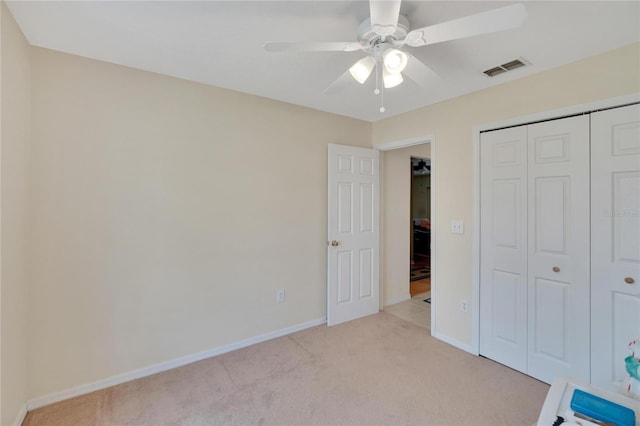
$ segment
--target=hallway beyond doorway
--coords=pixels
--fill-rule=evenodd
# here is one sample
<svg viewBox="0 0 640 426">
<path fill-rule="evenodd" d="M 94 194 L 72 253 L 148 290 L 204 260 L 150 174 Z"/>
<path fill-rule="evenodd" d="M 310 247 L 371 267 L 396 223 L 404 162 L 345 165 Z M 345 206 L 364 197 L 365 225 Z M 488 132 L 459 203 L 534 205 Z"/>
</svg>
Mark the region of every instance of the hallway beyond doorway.
<svg viewBox="0 0 640 426">
<path fill-rule="evenodd" d="M 426 278 L 421 280 L 413 281 L 410 284 L 410 296 L 413 297 L 419 294 L 425 293 L 431 291 L 431 278 Z"/>
</svg>

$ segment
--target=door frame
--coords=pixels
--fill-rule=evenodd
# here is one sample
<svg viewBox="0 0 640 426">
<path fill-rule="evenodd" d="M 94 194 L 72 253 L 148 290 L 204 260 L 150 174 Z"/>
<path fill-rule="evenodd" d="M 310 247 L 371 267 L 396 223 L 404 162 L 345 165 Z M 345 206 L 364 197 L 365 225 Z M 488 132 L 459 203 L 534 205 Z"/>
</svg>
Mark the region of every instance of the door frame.
<svg viewBox="0 0 640 426">
<path fill-rule="evenodd" d="M 480 284 L 480 152 L 480 136 L 481 132 L 503 128 L 562 118 L 568 116 L 640 102 L 640 91 L 632 94 L 595 101 L 527 115 L 477 125 L 472 128 L 473 140 L 473 221 L 472 244 L 472 332 L 471 353 L 479 356 L 480 318 L 479 308 Z"/>
<path fill-rule="evenodd" d="M 436 211 L 435 207 L 436 187 L 436 175 L 435 171 L 437 166 L 435 161 L 436 151 L 435 136 L 431 134 L 400 140 L 392 141 L 375 145 L 374 148 L 382 152 L 424 144 L 430 144 L 431 176 L 431 193 L 430 197 L 431 209 L 431 238 L 430 242 L 431 246 L 431 297 L 432 301 L 431 308 L 431 336 L 438 337 L 436 322 L 437 299 L 436 260 L 437 251 L 436 248 Z M 383 207 L 385 190 L 384 183 L 384 172 L 383 161 L 380 161 L 381 179 L 381 201 L 380 209 L 381 213 L 380 228 L 380 246 L 382 251 L 384 240 L 383 242 L 384 228 Z M 382 283 L 380 290 L 380 309 L 382 310 L 384 301 L 383 296 L 385 283 Z M 379 272 L 382 282 L 384 260 L 380 259 Z M 406 262 L 410 262 L 409 258 Z"/>
</svg>

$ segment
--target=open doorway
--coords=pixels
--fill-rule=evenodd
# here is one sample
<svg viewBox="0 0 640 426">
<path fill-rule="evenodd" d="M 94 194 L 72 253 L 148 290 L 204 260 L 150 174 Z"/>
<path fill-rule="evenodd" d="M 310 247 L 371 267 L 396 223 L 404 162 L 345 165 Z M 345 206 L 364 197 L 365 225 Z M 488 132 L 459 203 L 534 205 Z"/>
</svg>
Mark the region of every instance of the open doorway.
<svg viewBox="0 0 640 426">
<path fill-rule="evenodd" d="M 435 323 L 435 314 L 437 306 L 437 283 L 435 267 L 435 239 L 433 231 L 436 221 L 432 203 L 419 214 L 414 214 L 412 205 L 414 201 L 411 192 L 413 169 L 413 158 L 417 159 L 416 166 L 423 168 L 426 164 L 419 164 L 420 160 L 430 160 L 430 173 L 434 168 L 434 141 L 432 137 L 426 137 L 420 141 L 416 139 L 415 143 L 384 147 L 382 159 L 383 172 L 382 177 L 382 242 L 381 249 L 382 255 L 381 282 L 383 290 L 383 310 L 389 313 L 433 332 Z M 430 294 L 423 298 L 422 295 L 428 291 L 421 291 L 415 296 L 410 296 L 411 272 L 411 261 L 416 262 L 414 244 L 419 245 L 418 254 L 425 246 L 430 250 L 429 265 L 431 271 L 430 282 Z M 429 240 L 414 241 L 414 218 L 429 218 Z M 434 176 L 431 175 L 429 193 L 421 194 L 433 200 L 435 193 Z M 431 297 L 433 304 L 423 301 Z M 419 221 L 418 226 L 425 225 Z"/>
<path fill-rule="evenodd" d="M 411 215 L 410 230 L 411 234 L 410 245 L 410 277 L 409 290 L 411 298 L 423 294 L 430 304 L 431 278 L 431 160 L 427 158 L 411 157 L 411 188 L 410 207 Z"/>
</svg>

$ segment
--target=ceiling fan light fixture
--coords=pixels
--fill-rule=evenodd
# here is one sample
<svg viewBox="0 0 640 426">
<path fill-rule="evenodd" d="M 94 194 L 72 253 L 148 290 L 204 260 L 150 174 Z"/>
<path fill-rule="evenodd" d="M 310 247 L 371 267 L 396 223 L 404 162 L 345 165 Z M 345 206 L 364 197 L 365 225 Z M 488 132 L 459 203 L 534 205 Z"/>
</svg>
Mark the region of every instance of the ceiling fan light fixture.
<svg viewBox="0 0 640 426">
<path fill-rule="evenodd" d="M 399 85 L 403 82 L 403 77 L 401 73 L 390 73 L 386 71 L 386 68 L 383 73 L 383 82 L 384 86 L 386 89 L 395 87 Z"/>
<path fill-rule="evenodd" d="M 390 48 L 385 51 L 383 57 L 383 61 L 386 71 L 392 74 L 398 74 L 403 71 L 407 64 L 408 60 L 407 55 L 403 52 L 397 49 Z"/>
<path fill-rule="evenodd" d="M 367 80 L 376 64 L 375 60 L 372 56 L 368 56 L 363 58 L 354 64 L 349 70 L 352 76 L 358 83 L 363 84 Z"/>
</svg>

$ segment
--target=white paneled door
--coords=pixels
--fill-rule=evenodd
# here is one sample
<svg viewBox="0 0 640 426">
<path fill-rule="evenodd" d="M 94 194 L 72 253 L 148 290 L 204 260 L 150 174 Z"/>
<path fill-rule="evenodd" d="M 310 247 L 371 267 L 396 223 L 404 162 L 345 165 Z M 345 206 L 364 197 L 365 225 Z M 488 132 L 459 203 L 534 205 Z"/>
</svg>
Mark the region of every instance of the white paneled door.
<svg viewBox="0 0 640 426">
<path fill-rule="evenodd" d="M 590 230 L 589 213 L 589 145 L 590 141 L 589 116 L 584 115 L 528 125 L 528 361 L 528 374 L 550 384 L 557 376 L 568 376 L 588 383 L 590 378 L 590 331 L 589 327 L 590 307 L 589 234 Z"/>
<path fill-rule="evenodd" d="M 482 134 L 481 145 L 481 240 L 480 343 L 480 353 L 519 371 L 526 371 L 527 341 L 527 180 L 527 136 L 526 125 Z"/>
<path fill-rule="evenodd" d="M 481 135 L 480 302 L 480 353 L 550 384 L 556 376 L 564 375 L 589 382 L 590 367 L 589 316 L 589 116 L 580 116 L 487 132 Z"/>
<path fill-rule="evenodd" d="M 640 105 L 633 105 L 599 112 L 592 114 L 592 156 L 591 160 L 592 204 L 591 216 L 592 224 L 592 298 L 591 349 L 593 354 L 591 371 L 593 384 L 616 392 L 627 375 L 624 366 L 624 360 L 629 354 L 628 345 L 631 340 L 640 338 Z"/>
<path fill-rule="evenodd" d="M 379 312 L 379 196 L 380 192 L 379 161 L 379 151 L 375 150 L 330 144 L 328 160 L 328 231 L 327 322 L 330 326 Z"/>
</svg>

